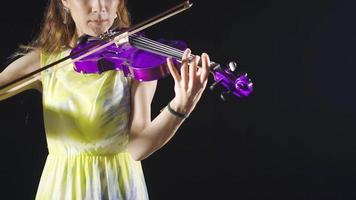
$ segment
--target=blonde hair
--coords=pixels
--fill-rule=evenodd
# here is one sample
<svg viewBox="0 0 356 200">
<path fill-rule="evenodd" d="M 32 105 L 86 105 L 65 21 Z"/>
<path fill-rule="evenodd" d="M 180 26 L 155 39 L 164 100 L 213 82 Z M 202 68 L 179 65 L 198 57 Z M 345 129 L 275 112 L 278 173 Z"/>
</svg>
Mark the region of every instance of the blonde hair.
<svg viewBox="0 0 356 200">
<path fill-rule="evenodd" d="M 69 15 L 65 10 L 61 0 L 50 0 L 46 9 L 44 16 L 43 22 L 39 33 L 37 37 L 28 45 L 21 46 L 22 49 L 26 51 L 33 50 L 38 50 L 43 51 L 47 53 L 58 53 L 68 48 L 73 48 L 71 45 L 72 41 L 77 39 L 75 24 L 73 20 L 70 16 L 64 16 Z M 120 0 L 117 10 L 117 17 L 113 23 L 112 27 L 119 27 L 119 29 L 125 28 L 129 27 L 131 23 L 129 13 L 126 4 L 126 0 Z M 66 23 L 63 22 L 66 21 Z"/>
</svg>

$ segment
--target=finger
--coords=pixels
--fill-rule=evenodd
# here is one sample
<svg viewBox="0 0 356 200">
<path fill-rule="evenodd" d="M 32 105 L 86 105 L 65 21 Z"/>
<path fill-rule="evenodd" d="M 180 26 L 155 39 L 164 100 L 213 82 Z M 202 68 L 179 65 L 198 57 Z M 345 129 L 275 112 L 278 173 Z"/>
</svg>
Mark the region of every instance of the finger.
<svg viewBox="0 0 356 200">
<path fill-rule="evenodd" d="M 202 56 L 202 70 L 200 76 L 200 81 L 203 83 L 207 80 L 209 73 L 210 60 L 209 56 L 205 53 L 203 53 Z"/>
<path fill-rule="evenodd" d="M 181 79 L 179 73 L 174 64 L 172 58 L 167 58 L 167 65 L 170 72 L 174 80 L 177 82 Z"/>
<path fill-rule="evenodd" d="M 202 67 L 198 65 L 201 64 L 202 64 L 202 60 L 201 56 L 198 56 L 199 58 L 198 62 L 197 73 L 196 72 L 197 76 L 201 77 L 200 76 L 202 72 Z"/>
<path fill-rule="evenodd" d="M 196 76 L 197 67 L 198 61 L 197 63 L 197 59 L 196 55 L 193 59 L 193 60 L 189 65 L 189 83 L 188 85 L 191 89 L 194 85 L 194 84 Z"/>
<path fill-rule="evenodd" d="M 200 56 L 194 56 L 191 63 L 192 64 L 196 65 L 194 66 L 196 67 L 190 67 L 189 69 L 189 73 L 191 69 L 195 75 L 196 74 L 199 68 L 198 66 L 200 58 Z"/>
<path fill-rule="evenodd" d="M 182 57 L 182 66 L 180 70 L 181 70 L 181 79 L 183 83 L 184 89 L 187 89 L 188 83 L 187 84 L 188 78 L 188 63 L 187 61 L 191 53 L 190 49 L 186 49 L 184 52 L 184 53 Z"/>
<path fill-rule="evenodd" d="M 196 66 L 195 68 L 196 76 L 197 74 L 200 70 L 199 63 L 201 59 L 201 56 L 195 56 L 196 60 Z"/>
</svg>

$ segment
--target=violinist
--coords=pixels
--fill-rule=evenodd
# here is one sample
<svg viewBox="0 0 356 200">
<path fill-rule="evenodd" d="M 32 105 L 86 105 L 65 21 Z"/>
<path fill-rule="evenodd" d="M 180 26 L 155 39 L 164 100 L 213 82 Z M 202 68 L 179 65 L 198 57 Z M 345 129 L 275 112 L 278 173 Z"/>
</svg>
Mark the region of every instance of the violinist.
<svg viewBox="0 0 356 200">
<path fill-rule="evenodd" d="M 48 149 L 49 153 L 42 173 L 36 196 L 36 200 L 81 200 L 85 199 L 96 200 L 106 199 L 115 200 L 121 199 L 140 200 L 148 199 L 148 194 L 140 161 L 146 158 L 164 146 L 174 135 L 183 122 L 195 108 L 206 86 L 209 72 L 209 56 L 205 53 L 190 60 L 191 51 L 186 49 L 182 58 L 183 61 L 180 68 L 168 57 L 166 64 L 174 80 L 174 89 L 175 95 L 159 115 L 151 120 L 151 104 L 158 81 L 140 82 L 129 77 L 124 76 L 122 71 L 111 70 L 100 74 L 81 74 L 73 71 L 73 64 L 51 70 L 41 72 L 38 79 L 25 87 L 18 88 L 9 92 L 0 91 L 0 99 L 3 100 L 26 90 L 33 89 L 42 92 L 44 121 Z M 118 26 L 123 29 L 131 26 L 125 0 L 49 0 L 39 34 L 26 48 L 24 55 L 7 66 L 0 74 L 0 85 L 3 85 L 68 55 L 70 50 L 74 48 L 79 37 L 85 34 L 92 36 L 99 36 L 114 26 Z M 197 62 L 201 62 L 201 68 L 197 67 Z"/>
</svg>

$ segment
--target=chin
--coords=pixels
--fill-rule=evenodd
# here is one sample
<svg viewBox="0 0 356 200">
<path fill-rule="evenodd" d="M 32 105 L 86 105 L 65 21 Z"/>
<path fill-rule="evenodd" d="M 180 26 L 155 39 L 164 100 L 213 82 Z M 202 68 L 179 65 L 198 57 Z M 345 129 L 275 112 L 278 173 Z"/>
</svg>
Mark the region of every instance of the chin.
<svg viewBox="0 0 356 200">
<path fill-rule="evenodd" d="M 96 37 L 99 36 L 104 33 L 108 31 L 109 29 L 109 27 L 92 27 L 88 30 L 91 30 L 85 33 L 88 34 L 88 35 Z"/>
</svg>

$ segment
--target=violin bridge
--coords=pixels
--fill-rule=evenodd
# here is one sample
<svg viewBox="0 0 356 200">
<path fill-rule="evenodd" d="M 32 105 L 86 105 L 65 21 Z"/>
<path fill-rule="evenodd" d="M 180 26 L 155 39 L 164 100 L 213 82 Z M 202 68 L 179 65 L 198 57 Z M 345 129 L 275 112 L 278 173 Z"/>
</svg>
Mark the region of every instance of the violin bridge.
<svg viewBox="0 0 356 200">
<path fill-rule="evenodd" d="M 116 46 L 119 47 L 117 46 L 121 46 L 121 45 L 129 42 L 128 32 L 124 32 L 126 33 L 123 33 L 119 35 L 114 38 Z"/>
</svg>

